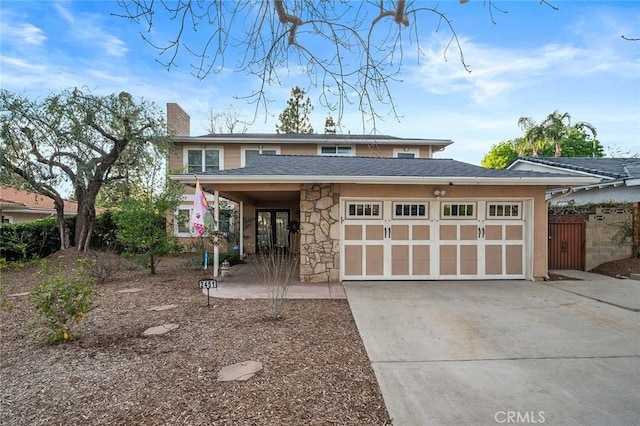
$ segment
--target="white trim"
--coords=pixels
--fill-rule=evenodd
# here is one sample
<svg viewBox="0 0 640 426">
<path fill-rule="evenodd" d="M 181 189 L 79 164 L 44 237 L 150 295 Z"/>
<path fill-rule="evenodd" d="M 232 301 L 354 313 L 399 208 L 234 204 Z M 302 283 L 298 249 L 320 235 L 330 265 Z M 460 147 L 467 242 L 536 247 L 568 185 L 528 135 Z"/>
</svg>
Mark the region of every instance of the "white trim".
<svg viewBox="0 0 640 426">
<path fill-rule="evenodd" d="M 246 167 L 246 151 L 251 150 L 257 150 L 261 155 L 265 151 L 275 151 L 276 155 L 281 155 L 281 150 L 280 146 L 266 145 L 241 145 L 241 167 Z"/>
<path fill-rule="evenodd" d="M 349 183 L 376 184 L 441 185 L 482 185 L 495 186 L 506 185 L 529 186 L 564 186 L 586 184 L 598 182 L 599 178 L 555 177 L 510 177 L 496 178 L 474 177 L 445 177 L 437 176 L 431 177 L 409 176 L 336 176 L 319 175 L 305 176 L 277 175 L 252 176 L 240 175 L 199 175 L 200 182 L 209 184 L 222 183 L 226 184 L 233 183 Z M 187 184 L 195 184 L 194 174 L 183 174 L 181 175 L 171 175 L 170 179 Z"/>
<path fill-rule="evenodd" d="M 224 170 L 224 147 L 221 145 L 215 145 L 207 146 L 201 145 L 199 146 L 192 145 L 188 146 L 183 146 L 183 166 L 186 173 L 191 173 L 187 172 L 188 168 L 188 151 L 194 151 L 217 150 L 219 153 L 219 159 L 218 170 Z M 204 170 L 204 161 L 205 157 L 203 154 L 202 165 L 203 169 L 197 173 L 206 173 Z"/>
<path fill-rule="evenodd" d="M 317 155 L 322 156 L 334 156 L 355 157 L 356 155 L 356 150 L 355 145 L 351 144 L 329 143 L 318 143 L 317 148 Z M 334 153 L 323 153 L 321 148 L 330 148 L 335 148 L 336 152 Z M 349 154 L 338 153 L 338 148 L 349 148 L 350 150 Z"/>
<path fill-rule="evenodd" d="M 414 158 L 420 158 L 420 149 L 418 148 L 393 148 L 393 156 L 394 158 L 398 158 L 398 154 L 414 154 Z"/>
<path fill-rule="evenodd" d="M 424 139 L 402 138 L 378 138 L 374 135 L 364 135 L 361 137 L 356 137 L 352 136 L 343 138 L 329 137 L 324 138 L 316 137 L 311 138 L 302 136 L 298 137 L 273 137 L 273 134 L 264 134 L 269 136 L 264 137 L 255 134 L 241 137 L 208 136 L 177 136 L 173 137 L 173 141 L 178 143 L 207 144 L 211 143 L 220 144 L 270 144 L 274 143 L 281 144 L 298 144 L 302 143 L 307 144 L 313 143 L 322 144 L 339 144 L 368 145 L 372 144 L 383 145 L 400 145 L 441 146 L 448 146 L 454 142 L 449 139 Z"/>
<path fill-rule="evenodd" d="M 195 229 L 191 226 L 190 226 L 193 207 L 191 206 L 179 206 L 174 212 L 173 220 L 173 224 L 174 236 L 179 237 L 195 237 Z M 180 210 L 188 212 L 188 218 L 187 216 L 189 232 L 180 232 L 178 228 L 178 220 L 177 220 Z"/>
</svg>

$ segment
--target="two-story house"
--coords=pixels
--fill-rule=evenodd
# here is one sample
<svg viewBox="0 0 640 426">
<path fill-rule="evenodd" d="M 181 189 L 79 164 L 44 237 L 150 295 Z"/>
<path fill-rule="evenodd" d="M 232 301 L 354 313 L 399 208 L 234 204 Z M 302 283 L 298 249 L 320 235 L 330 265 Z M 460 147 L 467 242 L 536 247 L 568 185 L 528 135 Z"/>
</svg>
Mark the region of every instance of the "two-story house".
<svg viewBox="0 0 640 426">
<path fill-rule="evenodd" d="M 547 276 L 547 204 L 544 192 L 551 187 L 592 183 L 594 178 L 522 171 L 486 169 L 450 159 L 434 159 L 433 154 L 452 144 L 450 140 L 415 139 L 373 135 L 281 134 L 218 134 L 190 137 L 189 116 L 176 104 L 167 104 L 168 128 L 175 136 L 168 163 L 172 170 L 183 170 L 171 177 L 188 186 L 183 212 L 189 209 L 196 177 L 215 205 L 221 197 L 238 204 L 241 234 L 241 252 L 251 254 L 265 245 L 291 247 L 291 221 L 299 223 L 299 238 L 300 278 L 301 282 L 332 282 L 348 280 L 541 279 Z"/>
</svg>

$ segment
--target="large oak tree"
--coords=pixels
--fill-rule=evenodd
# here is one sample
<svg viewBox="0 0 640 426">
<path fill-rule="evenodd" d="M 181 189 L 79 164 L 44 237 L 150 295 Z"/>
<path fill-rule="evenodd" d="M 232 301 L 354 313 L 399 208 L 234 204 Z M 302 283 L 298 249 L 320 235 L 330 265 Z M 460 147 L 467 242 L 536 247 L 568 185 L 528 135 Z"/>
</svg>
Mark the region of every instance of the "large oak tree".
<svg viewBox="0 0 640 426">
<path fill-rule="evenodd" d="M 33 100 L 5 90 L 0 91 L 0 165 L 22 178 L 33 188 L 54 200 L 63 249 L 69 246 L 68 235 L 63 218 L 64 206 L 60 188 L 70 188 L 78 205 L 74 244 L 79 251 L 88 249 L 93 230 L 96 213 L 96 198 L 101 188 L 115 181 L 126 179 L 132 171 L 144 167 L 147 159 L 156 157 L 159 151 L 165 150 L 169 142 L 163 115 L 154 105 L 143 100 L 137 101 L 127 92 L 105 96 L 96 96 L 76 88 L 63 91 L 40 100 Z"/>
</svg>

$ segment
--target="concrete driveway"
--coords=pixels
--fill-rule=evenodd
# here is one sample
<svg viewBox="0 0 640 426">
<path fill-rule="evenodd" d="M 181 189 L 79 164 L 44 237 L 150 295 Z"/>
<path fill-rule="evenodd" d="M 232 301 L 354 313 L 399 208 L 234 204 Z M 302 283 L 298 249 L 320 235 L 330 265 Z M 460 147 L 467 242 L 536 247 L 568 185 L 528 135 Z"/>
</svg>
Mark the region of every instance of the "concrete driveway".
<svg viewBox="0 0 640 426">
<path fill-rule="evenodd" d="M 452 424 L 459 425 L 509 424 L 592 425 L 640 425 L 640 282 L 615 280 L 590 274 L 591 280 L 585 281 L 535 283 L 519 281 L 438 282 L 344 282 L 349 303 L 380 386 L 387 408 L 395 426 Z"/>
</svg>

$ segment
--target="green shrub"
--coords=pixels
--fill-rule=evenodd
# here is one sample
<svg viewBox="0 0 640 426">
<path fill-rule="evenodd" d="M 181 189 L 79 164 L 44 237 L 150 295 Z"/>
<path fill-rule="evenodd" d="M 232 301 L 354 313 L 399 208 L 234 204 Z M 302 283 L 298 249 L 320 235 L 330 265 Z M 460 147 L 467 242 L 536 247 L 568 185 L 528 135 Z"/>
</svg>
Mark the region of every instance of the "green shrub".
<svg viewBox="0 0 640 426">
<path fill-rule="evenodd" d="M 219 263 L 222 264 L 226 259 L 229 263 L 231 267 L 232 266 L 238 264 L 243 263 L 243 262 L 240 256 L 239 251 L 235 250 L 219 254 Z"/>
<path fill-rule="evenodd" d="M 8 261 L 27 261 L 32 259 L 45 257 L 59 250 L 60 248 L 60 239 L 56 218 L 48 218 L 25 223 L 7 224 L 0 225 L 0 255 Z"/>
<path fill-rule="evenodd" d="M 61 268 L 53 272 L 46 261 L 42 262 L 37 276 L 40 283 L 38 287 L 30 292 L 29 296 L 35 305 L 37 316 L 32 325 L 36 329 L 35 336 L 40 337 L 45 337 L 49 343 L 64 343 L 80 334 L 80 323 L 87 312 L 91 309 L 94 296 L 93 284 L 95 279 L 92 275 L 92 263 L 84 259 L 78 259 L 75 270 L 65 271 Z"/>
</svg>

